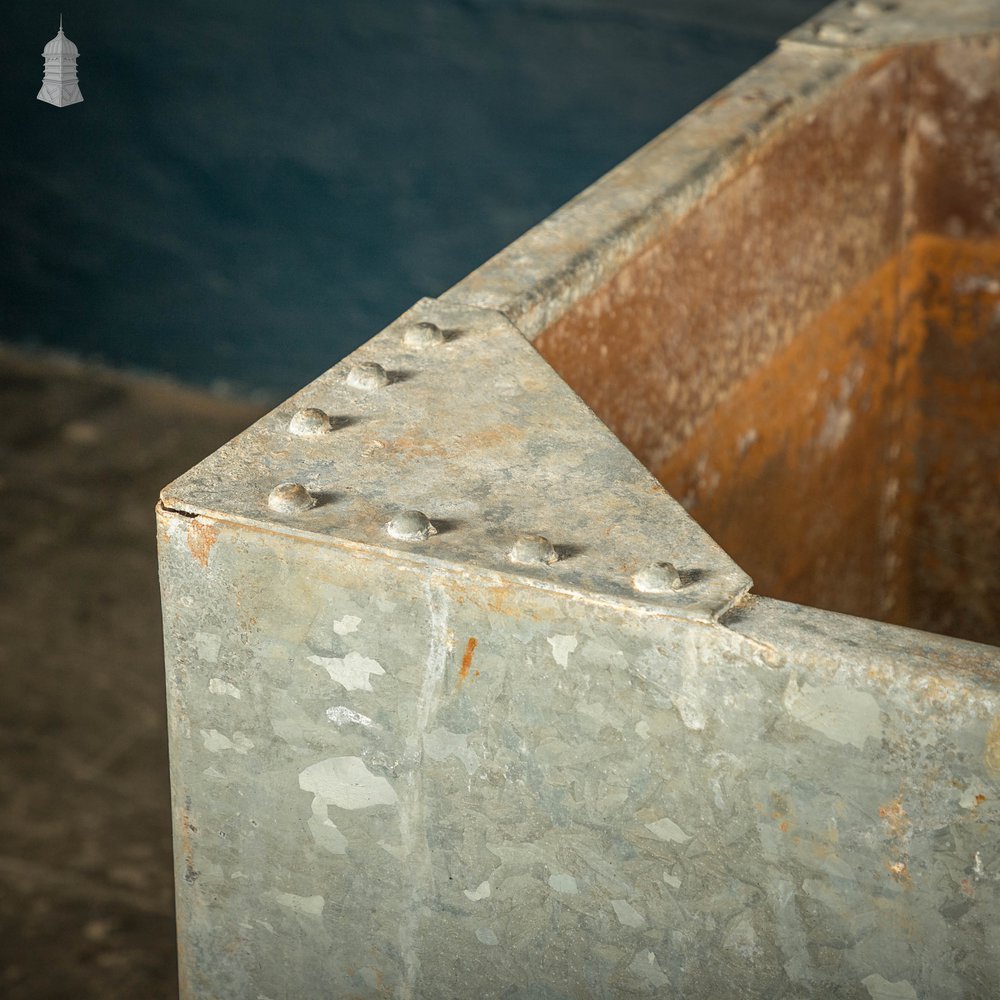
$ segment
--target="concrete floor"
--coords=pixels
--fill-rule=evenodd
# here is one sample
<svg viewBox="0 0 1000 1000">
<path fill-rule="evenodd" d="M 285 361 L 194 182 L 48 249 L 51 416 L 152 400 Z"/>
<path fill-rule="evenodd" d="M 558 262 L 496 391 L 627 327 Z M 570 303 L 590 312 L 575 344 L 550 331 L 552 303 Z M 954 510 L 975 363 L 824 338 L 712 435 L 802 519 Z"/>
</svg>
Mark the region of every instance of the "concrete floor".
<svg viewBox="0 0 1000 1000">
<path fill-rule="evenodd" d="M 160 487 L 254 420 L 262 407 L 220 400 L 155 381 L 128 378 L 64 362 L 32 358 L 0 349 L 0 995 L 7 1000 L 75 998 L 176 998 L 169 791 L 153 508 Z"/>
</svg>

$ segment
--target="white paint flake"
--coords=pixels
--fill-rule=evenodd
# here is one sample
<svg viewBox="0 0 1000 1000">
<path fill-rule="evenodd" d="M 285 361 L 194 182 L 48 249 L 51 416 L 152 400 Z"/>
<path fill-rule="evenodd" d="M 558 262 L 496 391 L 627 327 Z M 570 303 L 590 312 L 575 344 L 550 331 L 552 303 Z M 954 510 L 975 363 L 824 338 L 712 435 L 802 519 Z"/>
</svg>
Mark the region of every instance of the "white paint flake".
<svg viewBox="0 0 1000 1000">
<path fill-rule="evenodd" d="M 646 828 L 651 832 L 659 839 L 665 841 L 672 841 L 678 843 L 684 843 L 691 839 L 690 835 L 686 834 L 677 824 L 665 816 L 659 820 L 645 824 Z"/>
<path fill-rule="evenodd" d="M 654 952 L 650 950 L 645 950 L 638 953 L 628 968 L 629 972 L 652 987 L 658 989 L 669 985 L 669 979 L 663 972 L 659 965 Z"/>
<path fill-rule="evenodd" d="M 364 656 L 356 651 L 352 651 L 343 658 L 310 655 L 307 659 L 311 662 L 323 667 L 327 670 L 332 680 L 349 690 L 373 691 L 369 678 L 373 674 L 377 676 L 384 675 L 385 671 L 379 663 L 373 659 Z"/>
<path fill-rule="evenodd" d="M 637 735 L 644 741 L 649 739 L 650 735 L 649 725 L 647 721 L 641 720 L 636 723 L 634 728 Z"/>
<path fill-rule="evenodd" d="M 241 699 L 241 692 L 236 686 L 217 677 L 210 678 L 208 687 L 211 694 L 227 696 L 236 699 Z"/>
<path fill-rule="evenodd" d="M 548 642 L 552 648 L 552 653 L 553 657 L 558 664 L 564 668 L 568 666 L 568 661 L 569 655 L 578 647 L 578 638 L 574 635 L 566 635 L 558 634 L 547 639 Z"/>
<path fill-rule="evenodd" d="M 490 885 L 488 881 L 484 881 L 474 890 L 464 890 L 464 894 L 470 901 L 478 901 L 490 897 L 491 893 Z"/>
<path fill-rule="evenodd" d="M 381 805 L 395 805 L 398 801 L 395 791 L 386 779 L 370 772 L 362 760 L 356 757 L 336 757 L 326 759 L 305 769 L 299 776 L 299 788 L 313 793 L 312 814 L 307 824 L 316 844 L 333 854 L 346 854 L 348 841 L 330 817 L 328 808 L 335 807 L 352 810 Z"/>
<path fill-rule="evenodd" d="M 351 615 L 346 615 L 333 623 L 333 629 L 336 634 L 343 636 L 357 631 L 362 619 L 359 617 Z"/>
<path fill-rule="evenodd" d="M 680 878 L 664 871 L 663 880 L 665 883 L 673 888 L 679 888 L 682 884 Z"/>
<path fill-rule="evenodd" d="M 915 988 L 906 980 L 891 982 L 878 974 L 872 974 L 860 980 L 873 1000 L 917 1000 L 918 995 Z"/>
<path fill-rule="evenodd" d="M 850 744 L 860 749 L 868 738 L 879 740 L 882 735 L 879 704 L 873 695 L 867 692 L 844 686 L 815 687 L 807 683 L 800 688 L 794 676 L 785 689 L 782 701 L 786 710 L 795 719 L 825 736 L 841 744 Z"/>
<path fill-rule="evenodd" d="M 478 928 L 475 933 L 478 940 L 485 945 L 494 946 L 499 943 L 496 933 L 490 928 Z"/>
<path fill-rule="evenodd" d="M 348 723 L 369 727 L 374 725 L 373 720 L 366 716 L 346 706 L 337 706 L 326 709 L 326 715 L 329 720 L 339 726 Z"/>
<path fill-rule="evenodd" d="M 244 755 L 255 746 L 252 741 L 241 732 L 234 732 L 231 739 L 215 729 L 200 731 L 202 736 L 205 749 L 213 753 L 228 750 L 233 750 L 240 754 Z"/>
<path fill-rule="evenodd" d="M 634 928 L 640 928 L 645 926 L 646 921 L 643 915 L 624 899 L 616 899 L 611 901 L 612 906 L 619 921 L 622 925 Z"/>
<path fill-rule="evenodd" d="M 439 726 L 427 733 L 424 739 L 424 751 L 432 760 L 441 761 L 453 756 L 461 761 L 469 775 L 474 774 L 479 766 L 479 759 L 476 753 L 468 747 L 468 735 L 455 733 Z"/>
<path fill-rule="evenodd" d="M 318 895 L 304 897 L 289 893 L 279 892 L 275 894 L 276 903 L 298 913 L 315 916 L 322 915 L 325 904 L 324 896 Z"/>
<path fill-rule="evenodd" d="M 195 634 L 194 641 L 198 657 L 206 662 L 211 663 L 217 662 L 219 650 L 221 645 L 221 636 L 213 633 L 199 632 Z"/>
<path fill-rule="evenodd" d="M 351 756 L 329 758 L 312 765 L 301 772 L 299 776 L 300 789 L 311 792 L 327 804 L 350 810 L 380 805 L 395 805 L 399 802 L 396 793 L 386 778 L 372 773 L 360 758 Z"/>
<path fill-rule="evenodd" d="M 577 894 L 579 890 L 576 879 L 572 875 L 561 873 L 557 873 L 550 876 L 548 880 L 549 886 L 557 892 L 568 894 Z"/>
<path fill-rule="evenodd" d="M 962 793 L 959 799 L 959 805 L 965 809 L 976 809 L 986 797 L 985 790 L 983 787 L 976 785 L 969 785 Z"/>
</svg>

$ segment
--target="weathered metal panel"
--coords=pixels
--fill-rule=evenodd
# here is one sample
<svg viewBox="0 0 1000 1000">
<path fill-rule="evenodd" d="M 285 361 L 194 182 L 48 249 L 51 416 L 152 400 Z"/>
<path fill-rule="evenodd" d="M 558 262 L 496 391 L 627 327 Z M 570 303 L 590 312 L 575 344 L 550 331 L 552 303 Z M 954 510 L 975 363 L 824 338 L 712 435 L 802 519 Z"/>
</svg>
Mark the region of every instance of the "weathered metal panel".
<svg viewBox="0 0 1000 1000">
<path fill-rule="evenodd" d="M 735 612 L 733 625 L 690 622 L 524 582 L 471 583 L 458 568 L 417 569 L 382 555 L 348 551 L 286 532 L 164 512 L 161 529 L 178 843 L 178 902 L 185 997 L 419 996 L 423 997 L 866 996 L 866 985 L 897 982 L 897 996 L 986 997 L 999 991 L 997 818 L 1000 768 L 995 651 L 763 601 Z"/>
</svg>

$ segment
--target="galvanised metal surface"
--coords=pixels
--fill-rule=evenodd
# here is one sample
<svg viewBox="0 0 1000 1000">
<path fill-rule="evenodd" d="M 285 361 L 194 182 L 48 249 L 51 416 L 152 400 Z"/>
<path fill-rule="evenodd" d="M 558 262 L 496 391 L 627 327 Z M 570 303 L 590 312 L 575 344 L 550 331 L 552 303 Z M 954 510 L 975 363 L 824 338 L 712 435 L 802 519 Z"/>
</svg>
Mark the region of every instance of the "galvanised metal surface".
<svg viewBox="0 0 1000 1000">
<path fill-rule="evenodd" d="M 996 833 L 1000 767 L 1000 698 L 995 650 L 774 602 L 752 601 L 727 623 L 698 622 L 521 580 L 471 580 L 460 565 L 421 565 L 364 548 L 354 551 L 281 529 L 163 511 L 161 531 L 177 843 L 178 908 L 183 995 L 191 997 L 367 997 L 870 996 L 988 997 L 1000 990 L 997 929 L 1000 862 Z"/>
<path fill-rule="evenodd" d="M 750 580 L 530 347 L 565 316 L 584 316 L 653 244 L 741 170 L 759 169 L 761 150 L 859 78 L 890 90 L 899 84 L 891 53 L 836 50 L 809 43 L 784 49 L 439 300 L 424 300 L 383 333 L 162 492 L 159 523 L 176 847 L 181 987 L 184 998 L 750 997 L 977 998 L 1000 995 L 1000 649 L 749 595 Z"/>
</svg>

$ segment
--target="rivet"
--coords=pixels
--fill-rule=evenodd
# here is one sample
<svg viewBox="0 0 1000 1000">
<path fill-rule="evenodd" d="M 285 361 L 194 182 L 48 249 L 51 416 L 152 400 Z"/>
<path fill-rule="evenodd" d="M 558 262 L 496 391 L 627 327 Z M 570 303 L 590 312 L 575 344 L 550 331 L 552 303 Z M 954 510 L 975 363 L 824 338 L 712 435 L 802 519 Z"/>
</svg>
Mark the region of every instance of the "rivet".
<svg viewBox="0 0 1000 1000">
<path fill-rule="evenodd" d="M 855 0 L 849 5 L 852 13 L 860 17 L 869 18 L 894 11 L 899 4 L 892 2 L 872 2 L 872 0 Z"/>
<path fill-rule="evenodd" d="M 858 31 L 843 25 L 831 22 L 823 22 L 814 26 L 814 33 L 819 40 L 834 43 L 847 43 L 851 41 Z"/>
<path fill-rule="evenodd" d="M 407 327 L 403 335 L 403 342 L 406 347 L 417 350 L 424 350 L 443 344 L 446 340 L 445 333 L 433 322 L 422 321 Z"/>
<path fill-rule="evenodd" d="M 309 437 L 325 435 L 331 432 L 332 427 L 329 415 L 322 409 L 309 407 L 301 410 L 293 415 L 288 426 L 289 432 L 298 436 Z"/>
<path fill-rule="evenodd" d="M 405 510 L 393 517 L 386 525 L 386 529 L 389 535 L 399 540 L 408 541 L 420 541 L 425 540 L 431 535 L 437 534 L 437 530 L 425 514 L 417 510 Z"/>
<path fill-rule="evenodd" d="M 283 482 L 274 488 L 268 496 L 268 506 L 273 510 L 280 513 L 296 513 L 311 509 L 317 504 L 317 499 L 301 484 L 293 482 Z"/>
<path fill-rule="evenodd" d="M 523 535 L 516 540 L 509 553 L 509 558 L 512 562 L 525 565 L 536 565 L 541 564 L 550 565 L 558 561 L 558 555 L 552 543 L 542 535 Z"/>
<path fill-rule="evenodd" d="M 636 590 L 647 593 L 661 593 L 680 589 L 683 584 L 679 573 L 674 565 L 668 562 L 658 562 L 649 565 L 635 574 L 633 578 L 633 585 Z"/>
<path fill-rule="evenodd" d="M 361 362 L 354 365 L 350 370 L 347 377 L 348 385 L 364 391 L 374 391 L 387 386 L 390 382 L 390 377 L 382 366 L 373 362 Z"/>
</svg>

